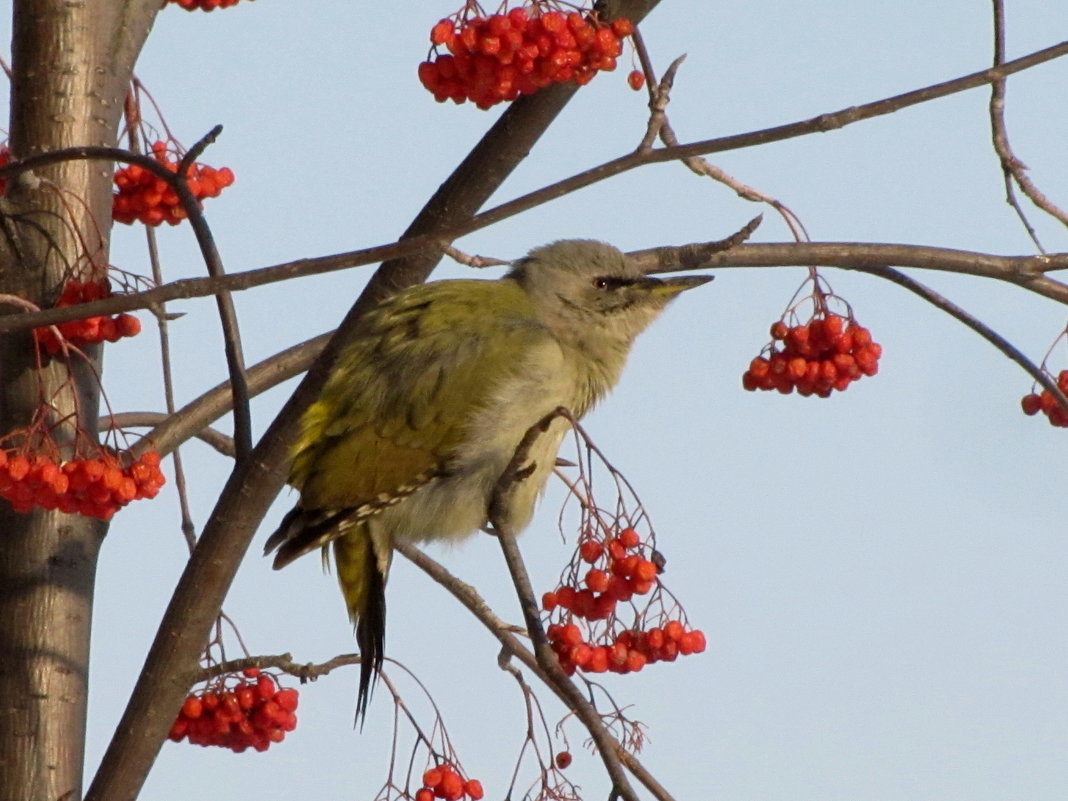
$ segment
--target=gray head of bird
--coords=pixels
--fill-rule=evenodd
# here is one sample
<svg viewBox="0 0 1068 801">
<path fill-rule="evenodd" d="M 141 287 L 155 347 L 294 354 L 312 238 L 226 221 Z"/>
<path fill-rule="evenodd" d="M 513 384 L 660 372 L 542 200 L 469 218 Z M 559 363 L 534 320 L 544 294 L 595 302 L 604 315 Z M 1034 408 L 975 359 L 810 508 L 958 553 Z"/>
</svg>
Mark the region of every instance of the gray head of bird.
<svg viewBox="0 0 1068 801">
<path fill-rule="evenodd" d="M 561 240 L 532 250 L 527 256 L 517 261 L 505 278 L 517 281 L 530 298 L 539 321 L 548 326 L 559 338 L 579 340 L 586 348 L 598 339 L 606 345 L 626 348 L 660 313 L 672 299 L 682 292 L 712 280 L 712 276 L 686 276 L 661 279 L 645 275 L 635 262 L 615 247 L 596 240 Z"/>
</svg>

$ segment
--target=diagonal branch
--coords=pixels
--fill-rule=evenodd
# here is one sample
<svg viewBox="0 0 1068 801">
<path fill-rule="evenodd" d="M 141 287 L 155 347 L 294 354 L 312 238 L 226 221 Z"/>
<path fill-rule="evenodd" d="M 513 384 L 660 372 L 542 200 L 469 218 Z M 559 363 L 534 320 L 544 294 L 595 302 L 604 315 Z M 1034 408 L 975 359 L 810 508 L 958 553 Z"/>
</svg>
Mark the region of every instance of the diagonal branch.
<svg viewBox="0 0 1068 801">
<path fill-rule="evenodd" d="M 976 318 L 964 309 L 930 288 L 907 275 L 889 267 L 856 267 L 857 271 L 865 272 L 886 279 L 907 289 L 959 321 L 976 332 L 1012 361 L 1018 365 L 1045 389 L 1049 391 L 1063 410 L 1068 414 L 1068 399 L 1053 378 L 1030 360 L 1016 347 L 996 331 Z"/>
<path fill-rule="evenodd" d="M 516 627 L 510 625 L 500 619 L 475 588 L 459 579 L 413 544 L 397 541 L 394 546 L 396 551 L 406 558 L 459 601 L 500 643 L 505 652 L 515 657 L 569 708 L 573 708 L 570 696 L 558 679 L 550 675 L 542 666 L 532 650 L 528 648 L 516 633 Z M 659 801 L 674 801 L 673 797 L 649 772 L 637 757 L 629 752 L 609 735 L 615 744 L 612 749 L 619 759 L 643 786 Z M 565 675 L 562 681 L 573 688 L 574 686 Z"/>
<path fill-rule="evenodd" d="M 413 254 L 408 260 L 383 263 L 341 324 L 338 331 L 246 460 L 237 462 L 175 590 L 127 706 L 86 795 L 86 801 L 132 801 L 137 797 L 187 690 L 189 673 L 194 667 L 226 593 L 257 528 L 285 480 L 290 447 L 303 412 L 317 396 L 341 348 L 352 335 L 365 311 L 388 293 L 426 279 L 441 255 L 437 251 Z M 407 230 L 406 236 L 430 235 L 440 238 L 443 230 L 452 229 L 477 211 L 522 161 L 578 88 L 556 85 L 514 102 L 433 196 Z M 607 3 L 609 18 L 623 7 L 636 22 L 656 5 L 657 0 L 614 0 Z"/>
<path fill-rule="evenodd" d="M 574 419 L 569 411 L 561 406 L 530 427 L 518 445 L 509 464 L 496 484 L 489 504 L 488 517 L 494 533 L 497 537 L 518 598 L 537 662 L 542 672 L 589 732 L 613 785 L 612 797 L 621 797 L 627 801 L 637 801 L 637 797 L 623 769 L 619 754 L 622 749 L 606 728 L 600 714 L 565 674 L 547 639 L 530 579 L 516 541 L 516 530 L 504 522 L 508 497 L 519 483 L 526 480 L 529 468 L 523 466 L 537 437 L 543 436 L 556 418 Z"/>
</svg>

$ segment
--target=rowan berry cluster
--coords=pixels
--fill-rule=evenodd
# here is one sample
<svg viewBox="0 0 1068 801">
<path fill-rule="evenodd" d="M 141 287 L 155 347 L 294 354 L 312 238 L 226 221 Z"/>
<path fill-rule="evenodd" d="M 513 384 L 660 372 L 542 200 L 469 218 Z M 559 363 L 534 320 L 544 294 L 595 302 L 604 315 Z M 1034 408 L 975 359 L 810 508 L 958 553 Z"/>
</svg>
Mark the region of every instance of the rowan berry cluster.
<svg viewBox="0 0 1068 801">
<path fill-rule="evenodd" d="M 645 665 L 661 661 L 674 661 L 678 656 L 702 652 L 707 645 L 702 631 L 688 629 L 680 620 L 667 620 L 664 625 L 643 629 L 637 626 L 619 629 L 610 625 L 600 637 L 588 638 L 575 621 L 598 621 L 614 619 L 617 604 L 630 602 L 634 596 L 646 595 L 658 585 L 658 556 L 654 551 L 649 559 L 641 555 L 644 548 L 637 530 L 627 527 L 605 543 L 589 537 L 580 543 L 578 551 L 579 563 L 589 566 L 577 583 L 563 585 L 542 596 L 542 609 L 551 614 L 560 610 L 557 620 L 548 626 L 546 634 L 565 672 L 570 676 L 577 669 L 592 673 L 615 672 L 620 674 L 640 671 Z"/>
<path fill-rule="evenodd" d="M 104 341 L 114 342 L 123 337 L 131 337 L 140 333 L 141 324 L 137 317 L 126 313 L 110 316 L 96 316 L 60 323 L 55 326 L 47 326 L 34 329 L 35 341 L 51 355 L 61 351 L 65 342 L 75 346 L 98 343 Z M 112 293 L 110 282 L 106 278 L 98 281 L 83 281 L 72 279 L 66 282 L 55 307 L 66 307 L 110 297 Z"/>
<path fill-rule="evenodd" d="M 109 520 L 117 510 L 133 500 L 155 497 L 165 480 L 160 468 L 160 455 L 153 451 L 145 452 L 141 457 L 124 467 L 116 454 L 106 451 L 93 458 L 77 458 L 61 462 L 46 455 L 13 450 L 0 450 L 0 496 L 7 500 L 16 512 L 25 514 L 35 507 Z"/>
<path fill-rule="evenodd" d="M 226 8 L 236 5 L 239 0 L 169 0 L 186 10 L 192 11 L 197 10 L 201 10 L 210 12 L 217 8 Z"/>
<path fill-rule="evenodd" d="M 187 214 L 175 191 L 166 181 L 136 163 L 117 169 L 113 179 L 118 190 L 113 197 L 113 217 L 116 222 L 131 224 L 138 220 L 146 225 L 157 226 L 164 222 L 174 226 L 186 218 Z M 234 173 L 227 167 L 217 169 L 195 162 L 186 169 L 186 177 L 189 190 L 198 201 L 208 197 L 217 197 L 222 190 L 234 182 Z M 172 173 L 176 173 L 180 159 L 177 153 L 172 153 L 164 141 L 155 141 L 151 148 L 151 157 Z"/>
<path fill-rule="evenodd" d="M 1062 408 L 1049 390 L 1044 389 L 1039 393 L 1032 392 L 1021 399 L 1021 407 L 1025 414 L 1032 416 L 1040 412 L 1045 415 L 1052 426 L 1059 427 L 1068 427 L 1068 414 Z M 1068 370 L 1062 370 L 1057 375 L 1056 382 L 1062 393 L 1068 393 Z"/>
<path fill-rule="evenodd" d="M 239 753 L 251 748 L 261 752 L 267 750 L 271 744 L 281 742 L 287 732 L 294 730 L 297 724 L 296 710 L 299 702 L 298 690 L 291 688 L 279 688 L 274 679 L 255 668 L 248 668 L 234 682 L 233 677 L 187 697 L 168 735 L 172 741 L 179 742 L 185 739 L 195 745 L 225 747 Z"/>
<path fill-rule="evenodd" d="M 771 326 L 771 341 L 760 356 L 753 359 L 741 379 L 745 390 L 776 390 L 786 395 L 796 390 L 802 396 L 828 397 L 833 390 L 843 391 L 853 382 L 864 376 L 874 376 L 878 371 L 878 362 L 882 351 L 881 346 L 873 341 L 870 332 L 850 318 L 828 312 L 820 312 L 808 322 L 790 327 L 782 319 Z"/>
<path fill-rule="evenodd" d="M 423 786 L 415 792 L 414 801 L 433 801 L 433 799 L 443 799 L 447 801 L 458 801 L 466 796 L 473 801 L 480 801 L 484 795 L 484 791 L 480 781 L 476 779 L 464 779 L 454 767 L 446 763 L 442 763 L 426 771 L 423 776 Z"/>
<path fill-rule="evenodd" d="M 534 0 L 526 5 L 488 16 L 467 16 L 470 4 L 452 17 L 440 20 L 431 30 L 432 57 L 418 66 L 418 77 L 439 103 L 450 99 L 459 104 L 469 99 L 482 109 L 529 94 L 551 84 L 571 82 L 585 86 L 598 71 L 613 71 L 622 50 L 622 39 L 633 32 L 633 24 L 624 17 L 605 24 L 593 14 L 570 10 L 553 0 Z M 442 46 L 449 52 L 439 53 L 438 46 Z"/>
</svg>

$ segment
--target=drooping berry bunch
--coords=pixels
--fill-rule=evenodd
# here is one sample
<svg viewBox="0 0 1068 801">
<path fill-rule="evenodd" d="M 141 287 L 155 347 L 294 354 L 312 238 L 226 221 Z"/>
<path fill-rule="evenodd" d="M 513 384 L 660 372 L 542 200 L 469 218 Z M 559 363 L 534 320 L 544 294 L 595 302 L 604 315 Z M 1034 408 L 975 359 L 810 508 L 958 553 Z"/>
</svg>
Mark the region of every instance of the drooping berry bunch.
<svg viewBox="0 0 1068 801">
<path fill-rule="evenodd" d="M 136 336 L 141 331 L 141 324 L 137 317 L 125 312 L 111 317 L 101 315 L 60 323 L 53 327 L 47 326 L 34 329 L 35 341 L 51 355 L 62 351 L 64 341 L 75 346 L 98 343 L 103 341 L 116 342 L 119 338 Z M 110 297 L 112 293 L 110 281 L 105 278 L 97 281 L 85 281 L 70 279 L 65 283 L 55 307 L 67 307 Z"/>
<path fill-rule="evenodd" d="M 480 801 L 484 795 L 484 791 L 480 781 L 476 779 L 470 779 L 464 780 L 456 768 L 447 763 L 441 763 L 425 772 L 423 776 L 423 786 L 415 792 L 414 801 L 433 801 L 433 799 L 445 799 L 445 801 L 458 801 L 465 797 L 475 801 Z"/>
<path fill-rule="evenodd" d="M 525 5 L 500 13 L 484 16 L 476 4 L 468 3 L 457 13 L 436 23 L 429 34 L 433 47 L 430 58 L 419 65 L 418 74 L 421 83 L 440 102 L 450 99 L 459 104 L 469 99 L 482 110 L 501 102 L 514 100 L 522 94 L 531 94 L 550 84 L 570 82 L 580 85 L 588 83 L 598 71 L 613 71 L 622 49 L 622 39 L 634 32 L 630 20 L 619 18 L 609 24 L 601 21 L 594 14 L 554 0 L 534 0 Z M 444 47 L 447 52 L 439 54 L 438 47 Z"/>
<path fill-rule="evenodd" d="M 147 225 L 156 226 L 164 222 L 175 226 L 188 216 L 174 189 L 164 180 L 137 164 L 131 164 L 117 170 L 113 180 L 118 190 L 113 197 L 113 217 L 116 222 L 131 224 L 138 220 Z M 222 190 L 234 182 L 234 173 L 227 167 L 217 169 L 195 162 L 186 169 L 186 177 L 190 191 L 198 201 L 208 197 L 217 197 Z M 171 172 L 177 172 L 180 154 L 171 150 L 164 141 L 155 141 L 151 147 L 151 157 Z"/>
<path fill-rule="evenodd" d="M 866 375 L 873 376 L 878 372 L 878 361 L 881 355 L 881 346 L 873 341 L 868 330 L 851 319 L 830 312 L 801 324 L 789 326 L 781 320 L 771 326 L 771 341 L 760 355 L 752 360 L 742 379 L 745 390 L 776 390 L 786 395 L 796 390 L 802 396 L 828 397 L 833 390 L 843 391 L 853 382 Z"/>
<path fill-rule="evenodd" d="M 299 702 L 299 692 L 294 688 L 280 688 L 272 677 L 255 668 L 248 668 L 239 676 L 225 677 L 201 691 L 188 695 L 168 735 L 172 741 L 179 742 L 185 739 L 195 745 L 225 747 L 239 753 L 251 748 L 261 752 L 284 739 L 286 732 L 293 731 L 297 724 L 296 710 Z"/>
<path fill-rule="evenodd" d="M 1032 392 L 1021 399 L 1022 410 L 1029 416 L 1034 416 L 1040 412 L 1046 416 L 1049 423 L 1055 427 L 1068 427 L 1068 416 L 1048 389 L 1043 389 L 1040 393 Z M 1061 370 L 1056 377 L 1056 382 L 1062 393 L 1068 393 L 1068 370 Z"/>
<path fill-rule="evenodd" d="M 704 634 L 662 613 L 651 620 L 641 613 L 634 625 L 624 625 L 616 615 L 618 605 L 632 602 L 634 596 L 660 595 L 659 575 L 663 561 L 659 554 L 644 544 L 635 528 L 626 527 L 604 542 L 591 533 L 579 544 L 577 555 L 560 586 L 542 596 L 542 607 L 549 615 L 547 637 L 566 673 L 570 676 L 577 669 L 592 673 L 615 672 L 620 674 L 640 671 L 645 665 L 661 661 L 674 661 L 678 656 L 702 652 L 706 646 Z M 595 628 L 591 623 L 606 621 L 604 626 Z M 643 555 L 648 550 L 650 559 Z"/>
<path fill-rule="evenodd" d="M 155 497 L 165 480 L 160 468 L 160 455 L 150 450 L 124 467 L 117 454 L 105 450 L 94 458 L 78 458 L 62 461 L 45 454 L 13 449 L 0 449 L 0 496 L 9 502 L 16 512 L 26 514 L 35 507 L 109 520 L 117 510 L 134 500 Z"/>
<path fill-rule="evenodd" d="M 233 6 L 237 4 L 240 0 L 168 0 L 178 5 L 184 9 L 191 11 L 197 10 L 201 10 L 210 12 L 217 8 L 225 8 Z"/>
</svg>

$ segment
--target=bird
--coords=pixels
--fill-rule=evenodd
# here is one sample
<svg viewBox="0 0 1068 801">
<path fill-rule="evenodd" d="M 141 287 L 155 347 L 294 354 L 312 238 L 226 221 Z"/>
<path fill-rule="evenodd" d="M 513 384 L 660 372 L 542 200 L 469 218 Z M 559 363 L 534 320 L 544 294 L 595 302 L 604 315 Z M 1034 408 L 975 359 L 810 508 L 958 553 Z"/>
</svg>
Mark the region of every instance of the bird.
<svg viewBox="0 0 1068 801">
<path fill-rule="evenodd" d="M 355 718 L 364 720 L 373 684 L 384 659 L 387 581 L 395 542 L 457 541 L 487 527 L 489 503 L 522 438 L 531 427 L 561 406 L 580 419 L 616 385 L 635 339 L 680 292 L 711 281 L 711 276 L 650 277 L 619 249 L 600 241 L 573 238 L 534 248 L 499 279 L 449 279 L 415 285 L 386 298 L 364 315 L 348 343 L 343 346 L 319 395 L 302 416 L 287 480 L 300 497 L 265 543 L 265 553 L 275 552 L 273 567 L 279 570 L 303 555 L 322 548 L 324 564 L 331 548 L 338 579 L 362 659 Z M 520 479 L 510 489 L 496 522 L 519 532 L 529 523 L 569 423 L 558 417 L 530 447 Z"/>
</svg>

